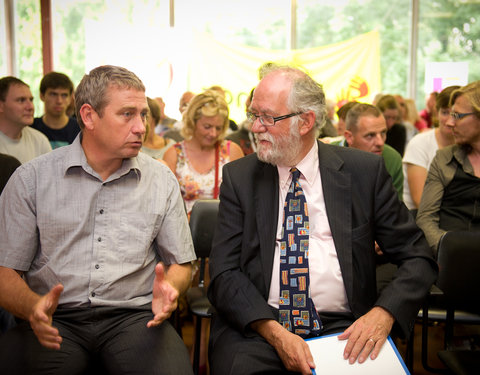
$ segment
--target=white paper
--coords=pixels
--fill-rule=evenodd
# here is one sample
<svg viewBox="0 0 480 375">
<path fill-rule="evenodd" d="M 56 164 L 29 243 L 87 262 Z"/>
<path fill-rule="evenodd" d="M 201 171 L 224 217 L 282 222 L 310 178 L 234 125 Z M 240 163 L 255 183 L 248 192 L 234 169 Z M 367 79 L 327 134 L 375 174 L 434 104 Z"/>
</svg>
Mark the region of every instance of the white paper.
<svg viewBox="0 0 480 375">
<path fill-rule="evenodd" d="M 338 340 L 338 334 L 306 340 L 312 354 L 318 374 L 365 375 L 385 374 L 392 375 L 401 375 L 410 374 L 390 337 L 384 344 L 377 358 L 373 361 L 368 357 L 364 363 L 360 364 L 357 361 L 353 364 L 349 364 L 349 362 L 343 358 L 343 353 L 347 340 Z"/>
</svg>

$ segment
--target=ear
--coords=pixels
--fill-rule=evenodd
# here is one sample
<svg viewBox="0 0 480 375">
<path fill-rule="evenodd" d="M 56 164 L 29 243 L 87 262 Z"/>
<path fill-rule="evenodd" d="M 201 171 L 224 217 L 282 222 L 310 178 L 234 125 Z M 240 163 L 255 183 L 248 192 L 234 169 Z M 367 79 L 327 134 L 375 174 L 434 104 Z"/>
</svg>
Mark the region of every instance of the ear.
<svg viewBox="0 0 480 375">
<path fill-rule="evenodd" d="M 299 131 L 302 136 L 308 133 L 313 129 L 315 125 L 315 121 L 316 117 L 314 112 L 312 111 L 308 111 L 300 115 L 300 117 L 303 120 L 301 121 Z"/>
<path fill-rule="evenodd" d="M 81 108 L 80 109 L 79 113 L 85 126 L 85 129 L 92 130 L 94 130 L 95 126 L 96 118 L 98 118 L 98 114 L 96 112 L 90 104 L 83 104 Z"/>
<path fill-rule="evenodd" d="M 40 93 L 40 97 L 41 101 L 43 101 L 44 103 L 45 99 L 45 94 Z"/>
<path fill-rule="evenodd" d="M 346 129 L 344 133 L 345 139 L 346 141 L 349 146 L 351 146 L 353 142 L 353 133 L 351 131 L 347 130 Z"/>
</svg>

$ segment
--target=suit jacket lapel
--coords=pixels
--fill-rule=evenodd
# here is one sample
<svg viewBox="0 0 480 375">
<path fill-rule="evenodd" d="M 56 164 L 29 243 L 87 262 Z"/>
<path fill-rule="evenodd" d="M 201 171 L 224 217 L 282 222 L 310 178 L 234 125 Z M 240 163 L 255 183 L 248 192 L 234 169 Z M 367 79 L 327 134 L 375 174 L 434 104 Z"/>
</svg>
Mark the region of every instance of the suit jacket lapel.
<svg viewBox="0 0 480 375">
<path fill-rule="evenodd" d="M 257 230 L 259 237 L 262 265 L 263 270 L 267 296 L 270 286 L 275 246 L 278 215 L 278 173 L 276 167 L 259 161 L 259 166 L 254 181 L 256 185 L 254 201 L 256 209 Z"/>
<path fill-rule="evenodd" d="M 326 208 L 330 227 L 335 245 L 340 266 L 347 294 L 348 300 L 352 302 L 353 284 L 353 272 L 351 240 L 352 238 L 352 184 L 350 175 L 342 170 L 343 164 L 343 160 L 334 153 L 331 148 L 319 141 L 319 161 L 322 184 Z"/>
</svg>

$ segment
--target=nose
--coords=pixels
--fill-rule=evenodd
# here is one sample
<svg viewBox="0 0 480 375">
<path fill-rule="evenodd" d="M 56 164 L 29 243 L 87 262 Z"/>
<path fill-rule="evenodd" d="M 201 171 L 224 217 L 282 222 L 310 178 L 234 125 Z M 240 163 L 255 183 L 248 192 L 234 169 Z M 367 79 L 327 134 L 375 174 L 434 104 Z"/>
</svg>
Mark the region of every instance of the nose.
<svg viewBox="0 0 480 375">
<path fill-rule="evenodd" d="M 377 134 L 375 138 L 375 144 L 378 145 L 383 146 L 385 142 L 385 135 L 383 134 Z"/>
<path fill-rule="evenodd" d="M 34 105 L 33 100 L 28 100 L 26 101 L 27 105 L 27 108 L 30 110 L 34 110 Z"/>
<path fill-rule="evenodd" d="M 455 118 L 454 120 L 453 116 L 449 115 L 445 123 L 445 127 L 446 126 L 450 128 L 453 128 L 455 125 Z"/>
<path fill-rule="evenodd" d="M 209 129 L 210 136 L 213 138 L 217 138 L 220 132 L 216 127 L 213 127 Z"/>
<path fill-rule="evenodd" d="M 144 135 L 146 131 L 146 118 L 141 115 L 138 115 L 132 129 L 132 132 L 135 134 Z M 154 131 L 154 129 L 151 130 Z"/>
<path fill-rule="evenodd" d="M 266 132 L 266 127 L 263 125 L 261 123 L 259 118 L 255 118 L 252 124 L 251 131 L 255 133 L 261 133 Z"/>
</svg>

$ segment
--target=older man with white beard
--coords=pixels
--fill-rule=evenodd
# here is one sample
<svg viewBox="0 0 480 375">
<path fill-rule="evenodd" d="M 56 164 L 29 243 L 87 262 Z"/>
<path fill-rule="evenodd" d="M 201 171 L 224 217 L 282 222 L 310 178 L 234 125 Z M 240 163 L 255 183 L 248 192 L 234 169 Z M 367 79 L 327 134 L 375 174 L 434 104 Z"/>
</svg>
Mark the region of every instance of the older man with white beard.
<svg viewBox="0 0 480 375">
<path fill-rule="evenodd" d="M 410 333 L 419 308 L 437 274 L 437 268 L 424 237 L 406 208 L 399 200 L 380 156 L 352 149 L 323 144 L 316 141 L 315 131 L 325 120 L 325 99 L 322 87 L 302 71 L 289 67 L 271 66 L 256 88 L 248 114 L 258 141 L 258 152 L 228 164 L 223 169 L 218 222 L 210 260 L 211 282 L 208 295 L 216 310 L 213 317 L 210 339 L 210 363 L 212 374 L 288 373 L 292 371 L 308 375 L 315 365 L 304 338 L 340 332 L 339 339 L 346 341 L 343 357 L 351 363 L 376 358 L 394 324 L 406 335 Z M 377 296 L 375 278 L 375 240 L 379 243 L 388 259 L 399 266 L 397 277 Z"/>
</svg>

